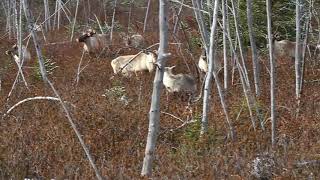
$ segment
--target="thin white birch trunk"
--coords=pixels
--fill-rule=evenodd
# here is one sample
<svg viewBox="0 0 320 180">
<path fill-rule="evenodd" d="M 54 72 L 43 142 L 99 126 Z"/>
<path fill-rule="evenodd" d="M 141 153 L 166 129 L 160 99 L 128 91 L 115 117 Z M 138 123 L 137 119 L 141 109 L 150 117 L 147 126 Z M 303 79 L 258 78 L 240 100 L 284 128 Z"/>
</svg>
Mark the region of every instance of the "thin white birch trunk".
<svg viewBox="0 0 320 180">
<path fill-rule="evenodd" d="M 257 46 L 256 48 L 255 34 L 253 26 L 253 17 L 252 12 L 253 12 L 252 8 L 253 8 L 252 0 L 247 0 L 247 13 L 248 29 L 250 41 L 251 49 L 252 53 L 251 54 L 252 58 L 253 70 L 254 79 L 255 89 L 255 93 L 258 98 L 260 95 L 260 66 L 258 61 Z"/>
<path fill-rule="evenodd" d="M 152 172 L 152 165 L 154 158 L 155 148 L 159 129 L 160 115 L 160 97 L 161 93 L 164 70 L 165 64 L 166 64 L 166 60 L 169 54 L 167 54 L 168 46 L 168 2 L 167 0 L 159 0 L 159 18 L 160 38 L 159 55 L 157 61 L 157 68 L 154 80 L 152 97 L 150 110 L 149 115 L 149 127 L 146 147 L 142 170 L 141 173 L 142 176 L 151 176 Z"/>
<path fill-rule="evenodd" d="M 309 3 L 308 14 L 308 18 L 305 25 L 305 37 L 303 45 L 302 56 L 301 74 L 300 83 L 300 94 L 302 93 L 304 82 L 305 63 L 305 55 L 307 47 L 308 43 L 307 45 L 309 34 L 309 32 L 312 26 L 311 27 L 312 10 L 312 2 Z M 317 50 L 314 51 L 313 57 L 317 55 Z M 309 52 L 311 54 L 310 57 L 311 59 L 312 54 L 313 53 Z"/>
<path fill-rule="evenodd" d="M 203 17 L 200 11 L 200 4 L 199 0 L 192 0 L 192 2 L 194 9 L 195 16 L 198 23 L 198 26 L 200 33 L 204 46 L 205 50 L 206 50 L 206 54 L 209 54 L 209 36 L 207 30 L 205 28 Z"/>
<path fill-rule="evenodd" d="M 57 28 L 56 27 L 57 17 L 58 3 L 58 0 L 56 0 L 55 7 L 54 16 L 53 25 L 53 29 Z"/>
<path fill-rule="evenodd" d="M 46 22 L 45 20 L 45 30 L 47 31 L 51 30 L 51 26 L 50 13 L 50 9 L 49 5 L 48 0 L 44 0 L 44 4 L 45 18 Z"/>
<path fill-rule="evenodd" d="M 223 45 L 224 63 L 224 89 L 227 90 L 228 88 L 228 66 L 227 49 L 227 23 L 228 25 L 227 19 L 227 15 L 228 11 L 227 6 L 227 0 L 222 0 L 222 4 L 223 26 Z"/>
<path fill-rule="evenodd" d="M 298 0 L 296 0 L 296 39 L 295 56 L 295 74 L 296 78 L 295 87 L 296 98 L 298 106 L 299 106 L 300 94 L 300 89 L 301 69 L 301 50 L 300 35 L 301 31 L 300 26 L 300 17 L 301 19 L 300 10 L 300 1 Z"/>
<path fill-rule="evenodd" d="M 145 16 L 144 21 L 143 33 L 145 33 L 147 26 L 147 21 L 149 14 L 150 4 L 151 6 L 151 0 L 148 0 L 148 2 Z"/>
<path fill-rule="evenodd" d="M 130 3 L 129 13 L 128 18 L 127 33 L 128 35 L 129 33 L 129 32 L 131 24 L 132 9 L 133 3 L 134 5 L 134 0 L 131 0 Z"/>
<path fill-rule="evenodd" d="M 24 76 L 22 68 L 22 64 L 24 59 L 21 57 L 23 57 L 22 48 L 22 36 L 21 32 L 22 28 L 21 9 L 21 3 L 19 6 L 20 7 L 19 9 L 20 11 L 18 15 L 18 1 L 17 3 L 16 1 L 13 7 L 16 9 L 14 9 L 15 19 L 16 17 L 15 22 L 16 23 L 15 25 L 17 41 L 18 51 L 19 61 L 17 62 L 16 63 L 18 67 L 18 70 L 21 76 L 25 86 L 28 88 L 28 85 Z"/>
<path fill-rule="evenodd" d="M 57 28 L 60 29 L 61 14 L 61 0 L 58 0 L 58 8 L 57 17 L 58 15 L 57 20 Z"/>
<path fill-rule="evenodd" d="M 174 24 L 173 33 L 174 34 L 176 34 L 177 29 L 180 19 L 180 15 L 182 11 L 183 5 L 181 4 L 179 8 L 179 10 L 177 14 L 176 15 L 176 20 Z M 181 3 L 184 3 L 184 0 L 182 0 Z"/>
<path fill-rule="evenodd" d="M 209 97 L 211 92 L 212 72 L 213 74 L 214 65 L 213 60 L 214 62 L 214 56 L 215 50 L 214 43 L 214 38 L 216 30 L 217 20 L 218 8 L 219 0 L 215 0 L 213 16 L 213 20 L 211 28 L 210 39 L 209 44 L 210 44 L 208 53 L 209 55 L 207 59 L 208 59 L 208 71 L 206 75 L 205 83 L 204 88 L 203 105 L 202 122 L 200 135 L 205 134 L 208 130 L 208 124 L 209 104 L 210 104 Z"/>
<path fill-rule="evenodd" d="M 76 25 L 76 21 L 77 17 L 79 4 L 79 0 L 77 0 L 76 5 L 76 7 L 74 19 L 72 27 L 72 30 L 70 40 L 71 42 L 73 40 L 75 25 Z"/>
<path fill-rule="evenodd" d="M 116 8 L 117 4 L 117 0 L 114 0 L 113 13 L 112 21 L 110 33 L 110 44 L 112 44 L 113 34 L 114 25 L 115 17 Z"/>
<path fill-rule="evenodd" d="M 231 36 L 230 30 L 231 29 L 227 28 L 227 32 L 229 43 L 230 49 L 232 52 L 236 67 L 237 67 L 239 73 L 240 79 L 245 97 L 247 102 L 249 112 L 252 125 L 254 130 L 256 129 L 256 119 L 253 113 L 252 108 L 256 104 L 255 101 L 254 97 L 251 94 L 251 92 L 248 86 L 247 85 L 245 78 L 245 74 L 242 66 L 240 62 L 233 44 Z M 264 126 L 262 121 L 260 121 L 262 129 L 264 130 Z M 256 113 L 257 111 L 258 113 L 257 107 L 256 105 Z"/>
<path fill-rule="evenodd" d="M 273 147 L 275 146 L 276 142 L 276 106 L 275 91 L 276 87 L 275 74 L 275 64 L 273 48 L 272 33 L 272 23 L 271 0 L 267 0 L 266 3 L 267 18 L 268 30 L 268 37 L 269 49 L 270 69 L 270 103 L 271 123 L 271 142 Z"/>
<path fill-rule="evenodd" d="M 241 34 L 239 28 L 238 18 L 239 14 L 238 15 L 238 10 L 235 6 L 234 0 L 231 0 L 233 15 L 234 19 L 234 23 L 236 32 L 237 42 L 239 46 L 239 50 L 241 59 L 241 63 L 245 74 L 244 73 L 245 82 L 246 82 L 248 87 L 251 89 L 250 86 L 249 78 L 244 55 L 242 41 L 240 35 Z"/>
</svg>

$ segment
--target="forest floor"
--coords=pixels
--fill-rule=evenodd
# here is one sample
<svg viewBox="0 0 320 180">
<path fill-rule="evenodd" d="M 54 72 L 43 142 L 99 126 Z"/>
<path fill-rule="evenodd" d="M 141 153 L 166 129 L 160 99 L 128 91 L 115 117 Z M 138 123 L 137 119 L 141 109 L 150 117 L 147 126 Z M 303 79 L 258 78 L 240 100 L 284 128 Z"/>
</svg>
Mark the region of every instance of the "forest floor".
<svg viewBox="0 0 320 180">
<path fill-rule="evenodd" d="M 277 143 L 275 148 L 271 149 L 270 94 L 270 80 L 268 70 L 268 58 L 261 58 L 261 96 L 258 101 L 266 128 L 263 132 L 257 123 L 257 130 L 253 129 L 243 92 L 236 69 L 233 84 L 229 83 L 229 88 L 225 93 L 229 112 L 237 137 L 233 142 L 228 135 L 229 133 L 215 84 L 212 87 L 209 118 L 209 131 L 205 137 L 199 138 L 202 100 L 192 105 L 192 110 L 186 108 L 187 104 L 180 96 L 169 95 L 169 102 L 166 102 L 166 94 L 164 89 L 161 97 L 161 112 L 160 132 L 157 144 L 153 176 L 160 179 L 244 179 L 253 178 L 253 161 L 258 158 L 266 160 L 273 178 L 286 179 L 305 179 L 309 177 L 320 179 L 320 122 L 320 81 L 320 66 L 307 60 L 304 75 L 305 82 L 301 102 L 300 112 L 296 116 L 294 63 L 287 60 L 278 58 L 278 65 L 276 69 Z M 75 42 L 65 42 L 71 35 L 64 29 L 53 31 L 47 38 L 48 42 L 42 41 L 43 54 L 57 66 L 49 76 L 63 99 L 68 102 L 68 108 L 87 145 L 101 174 L 112 179 L 136 179 L 140 177 L 148 129 L 148 116 L 150 105 L 154 73 L 145 73 L 139 77 L 123 78 L 117 76 L 111 80 L 113 73 L 110 62 L 115 57 L 115 53 L 121 46 L 121 41 L 117 31 L 114 36 L 115 45 L 111 47 L 110 56 L 102 58 L 91 58 L 85 55 L 83 65 L 88 64 L 81 73 L 79 83 L 75 83 L 78 65 L 81 57 L 82 46 Z M 38 100 L 23 103 L 0 121 L 0 178 L 22 179 L 26 177 L 34 177 L 64 179 L 94 179 L 94 172 L 91 168 L 83 150 L 68 121 L 62 108 L 57 102 L 45 100 Z M 35 51 L 31 52 L 34 58 L 32 62 L 26 64 L 25 73 L 29 91 L 20 81 L 7 101 L 7 98 L 17 73 L 17 69 L 11 58 L 2 54 L 14 41 L 0 41 L 1 86 L 0 93 L 1 114 L 5 113 L 14 104 L 26 98 L 38 96 L 55 96 L 49 87 L 39 78 Z M 191 73 L 198 77 L 195 64 L 200 54 L 200 49 L 194 50 L 193 59 L 185 48 L 185 40 L 181 34 L 178 39 L 183 43 L 181 51 L 185 58 L 185 63 L 177 45 L 171 44 L 169 50 L 172 54 L 168 61 L 168 66 L 177 65 L 175 73 Z M 158 42 L 158 33 L 156 29 L 145 34 L 149 45 Z M 250 77 L 252 77 L 252 67 L 250 55 L 248 55 L 246 61 Z M 118 99 L 124 94 L 130 100 L 127 105 Z M 119 54 L 131 54 L 139 52 L 137 50 L 123 51 Z M 196 121 L 179 128 L 186 121 L 191 119 Z M 167 114 L 168 113 L 180 118 L 183 122 Z M 103 97 L 107 89 L 112 91 Z M 191 67 L 189 72 L 186 63 Z M 299 162 L 310 162 L 303 165 Z M 118 89 L 124 87 L 125 92 Z M 171 36 L 171 42 L 175 42 Z"/>
</svg>

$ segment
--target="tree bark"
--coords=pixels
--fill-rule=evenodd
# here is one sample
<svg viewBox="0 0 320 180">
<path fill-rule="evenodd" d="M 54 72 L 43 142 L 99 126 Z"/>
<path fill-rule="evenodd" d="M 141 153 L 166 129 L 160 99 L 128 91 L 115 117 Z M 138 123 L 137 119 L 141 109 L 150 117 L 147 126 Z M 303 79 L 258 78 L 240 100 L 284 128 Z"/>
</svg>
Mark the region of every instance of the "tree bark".
<svg viewBox="0 0 320 180">
<path fill-rule="evenodd" d="M 149 113 L 149 127 L 146 147 L 145 151 L 145 155 L 143 163 L 143 167 L 141 173 L 142 176 L 150 176 L 152 173 L 152 165 L 154 158 L 155 148 L 159 129 L 160 113 L 160 97 L 161 93 L 164 70 L 165 64 L 166 64 L 166 60 L 169 55 L 167 52 L 168 48 L 168 2 L 167 0 L 159 0 L 159 20 L 160 36 L 160 40 L 159 53 L 157 61 L 157 68 L 154 80 L 152 97 L 150 110 Z"/>
<path fill-rule="evenodd" d="M 295 56 L 295 69 L 296 83 L 295 81 L 296 87 L 295 85 L 296 93 L 296 98 L 298 106 L 299 106 L 300 94 L 300 89 L 301 69 L 301 50 L 300 35 L 301 31 L 300 24 L 300 17 L 301 19 L 300 10 L 300 1 L 298 0 L 296 0 L 296 39 Z"/>
<path fill-rule="evenodd" d="M 222 6 L 223 24 L 223 45 L 224 63 L 224 89 L 227 90 L 228 88 L 228 67 L 227 50 L 227 23 L 228 25 L 227 18 L 227 12 L 228 14 L 227 5 L 227 0 L 222 0 Z"/>
<path fill-rule="evenodd" d="M 50 13 L 50 9 L 49 7 L 48 0 L 44 0 L 44 4 L 45 18 L 46 22 L 45 20 L 45 30 L 47 31 L 51 29 Z"/>
<path fill-rule="evenodd" d="M 207 54 L 209 54 L 208 47 L 209 49 L 209 38 L 208 31 L 206 30 L 204 22 L 203 17 L 200 11 L 200 4 L 199 0 L 192 0 L 192 2 L 194 9 L 195 16 L 198 23 L 198 27 L 201 35 L 204 46 L 205 49 Z"/>
<path fill-rule="evenodd" d="M 273 48 L 272 33 L 272 17 L 271 6 L 272 8 L 271 0 L 267 0 L 266 3 L 267 12 L 268 36 L 269 49 L 270 69 L 270 101 L 271 125 L 271 142 L 273 147 L 275 146 L 276 142 L 276 106 L 275 91 L 276 87 L 275 74 L 275 64 Z"/>
<path fill-rule="evenodd" d="M 76 25 L 76 21 L 77 17 L 79 4 L 79 0 L 77 0 L 76 5 L 76 7 L 74 19 L 72 27 L 72 30 L 70 40 L 71 42 L 73 40 L 75 25 Z"/>
<path fill-rule="evenodd" d="M 211 28 L 210 38 L 209 45 L 210 43 L 209 49 L 208 71 L 206 75 L 204 90 L 203 103 L 203 114 L 202 119 L 201 134 L 205 134 L 208 130 L 208 123 L 209 103 L 209 98 L 211 90 L 212 75 L 214 67 L 214 56 L 215 50 L 214 43 L 214 38 L 216 30 L 217 20 L 218 8 L 219 0 L 215 0 L 215 3 L 213 15 L 213 20 Z"/>
<path fill-rule="evenodd" d="M 113 33 L 114 26 L 115 16 L 116 8 L 117 4 L 117 0 L 114 0 L 113 12 L 112 21 L 110 35 L 110 42 L 112 45 Z"/>
<path fill-rule="evenodd" d="M 147 21 L 149 13 L 150 6 L 151 4 L 151 0 L 148 0 L 147 9 L 146 8 L 146 13 L 144 21 L 143 33 L 145 33 L 145 32 L 147 28 Z"/>
<path fill-rule="evenodd" d="M 239 50 L 241 59 L 241 63 L 243 68 L 245 81 L 246 82 L 248 87 L 251 89 L 249 79 L 247 68 L 246 66 L 244 54 L 242 42 L 240 35 L 241 34 L 239 28 L 238 18 L 239 16 L 238 12 L 238 8 L 235 7 L 235 0 L 231 0 L 233 15 L 234 19 L 234 23 L 236 32 L 237 41 L 239 45 Z"/>
<path fill-rule="evenodd" d="M 255 89 L 255 93 L 258 98 L 260 95 L 260 67 L 258 59 L 257 49 L 256 45 L 254 28 L 253 27 L 253 18 L 252 14 L 253 10 L 252 9 L 253 7 L 252 0 L 247 0 L 247 11 L 248 29 L 249 35 L 251 48 L 252 54 L 251 52 L 252 58 L 253 70 Z"/>
</svg>

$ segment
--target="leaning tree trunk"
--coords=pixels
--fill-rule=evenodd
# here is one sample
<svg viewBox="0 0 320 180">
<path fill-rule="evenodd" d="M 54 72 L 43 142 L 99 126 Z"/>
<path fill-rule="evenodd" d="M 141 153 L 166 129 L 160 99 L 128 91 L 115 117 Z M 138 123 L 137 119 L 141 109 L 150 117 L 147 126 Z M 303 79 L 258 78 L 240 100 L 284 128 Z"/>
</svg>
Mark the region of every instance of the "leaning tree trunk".
<svg viewBox="0 0 320 180">
<path fill-rule="evenodd" d="M 38 58 L 38 61 L 40 68 L 41 75 L 44 82 L 48 83 L 48 84 L 57 98 L 58 98 L 61 105 L 72 128 L 74 131 L 80 143 L 80 144 L 84 150 L 89 162 L 93 169 L 95 173 L 98 180 L 102 180 L 102 176 L 101 176 L 99 171 L 94 163 L 92 156 L 91 156 L 88 148 L 84 142 L 84 141 L 81 134 L 74 123 L 73 119 L 72 119 L 67 107 L 65 103 L 61 98 L 58 92 L 48 78 L 47 75 L 41 50 L 41 48 L 38 42 L 37 34 L 35 33 L 34 24 L 33 18 L 32 18 L 28 3 L 28 0 L 20 0 L 23 1 L 24 11 L 28 26 L 30 32 L 33 39 L 33 40 Z"/>
<path fill-rule="evenodd" d="M 252 55 L 253 73 L 254 77 L 255 91 L 257 97 L 260 96 L 260 66 L 258 61 L 257 50 L 255 39 L 255 35 L 253 25 L 252 6 L 253 8 L 252 0 L 247 0 L 247 11 L 248 29 L 249 34 L 251 49 L 252 50 L 251 57 Z"/>
<path fill-rule="evenodd" d="M 201 134 L 205 134 L 208 130 L 208 115 L 210 107 L 209 106 L 209 98 L 211 90 L 212 75 L 214 67 L 213 55 L 215 50 L 214 47 L 214 38 L 216 30 L 217 21 L 218 9 L 219 5 L 219 0 L 215 0 L 215 4 L 214 9 L 212 26 L 211 27 L 210 39 L 209 44 L 210 44 L 209 49 L 209 53 L 208 71 L 206 75 L 204 90 L 203 103 L 202 125 L 201 128 Z"/>
<path fill-rule="evenodd" d="M 110 42 L 112 45 L 113 33 L 115 19 L 115 15 L 117 3 L 117 0 L 114 0 L 113 11 L 112 21 L 110 33 Z"/>
<path fill-rule="evenodd" d="M 168 0 L 159 0 L 159 20 L 160 36 L 160 40 L 159 53 L 157 61 L 157 68 L 154 80 L 152 97 L 150 110 L 149 115 L 149 128 L 145 153 L 141 175 L 144 176 L 150 176 L 152 172 L 152 165 L 154 157 L 155 147 L 159 129 L 160 113 L 160 97 L 161 93 L 164 70 L 165 64 L 166 64 L 166 60 L 169 55 L 167 52 L 168 50 L 168 21 L 167 23 L 168 17 Z"/>
<path fill-rule="evenodd" d="M 300 89 L 301 69 L 301 50 L 300 35 L 301 31 L 300 26 L 300 17 L 301 19 L 300 10 L 300 1 L 298 0 L 296 0 L 296 39 L 295 56 L 295 71 L 296 83 L 295 81 L 296 87 L 295 85 L 296 92 L 296 96 L 297 104 L 299 107 L 300 95 Z"/>
<path fill-rule="evenodd" d="M 71 42 L 73 39 L 74 33 L 76 22 L 78 11 L 79 4 L 79 0 L 77 0 L 76 5 L 76 7 L 74 19 L 72 27 L 72 30 L 70 40 Z"/>
<path fill-rule="evenodd" d="M 200 11 L 200 4 L 199 0 L 192 0 L 192 2 L 194 9 L 196 19 L 198 23 L 200 34 L 202 36 L 202 40 L 204 45 L 205 51 L 206 49 L 206 54 L 209 54 L 208 47 L 209 49 L 209 36 L 207 30 L 206 30 L 204 22 L 203 17 Z"/>
<path fill-rule="evenodd" d="M 147 20 L 149 15 L 149 11 L 151 3 L 151 0 L 148 0 L 148 2 L 145 16 L 144 22 L 143 33 L 145 33 L 147 26 Z"/>
<path fill-rule="evenodd" d="M 241 60 L 241 63 L 237 60 L 237 65 L 239 72 L 239 74 L 242 74 L 242 78 L 240 77 L 242 83 L 246 84 L 243 84 L 244 92 L 247 101 L 249 113 L 254 130 L 256 129 L 255 120 L 256 122 L 256 114 L 255 116 L 252 109 L 255 108 L 256 113 L 259 114 L 259 110 L 256 104 L 256 102 L 255 98 L 252 93 L 250 84 L 249 79 L 248 72 L 246 67 L 245 60 L 242 43 L 241 39 L 240 34 L 238 19 L 238 10 L 235 6 L 235 4 L 234 0 L 231 0 L 233 14 L 234 20 L 234 24 L 236 32 L 237 41 L 235 42 L 238 42 Z M 262 124 L 262 119 L 259 118 L 262 129 L 264 129 L 263 122 Z M 232 43 L 233 42 L 229 39 L 230 43 Z M 231 39 L 231 37 L 227 38 Z M 229 32 L 228 35 L 229 36 Z"/>
<path fill-rule="evenodd" d="M 44 0 L 44 4 L 45 18 L 45 31 L 49 31 L 51 28 L 50 13 L 49 5 L 48 0 Z"/>
<path fill-rule="evenodd" d="M 245 81 L 247 84 L 247 85 L 251 90 L 249 79 L 249 77 L 245 61 L 244 53 L 243 48 L 244 50 L 242 43 L 241 36 L 238 19 L 239 14 L 238 12 L 238 8 L 235 7 L 235 0 L 231 0 L 233 16 L 234 18 L 234 24 L 236 32 L 237 41 L 239 45 L 239 50 L 241 59 L 241 63 L 245 74 L 244 73 Z"/>
<path fill-rule="evenodd" d="M 312 10 L 312 2 L 310 2 L 309 5 L 308 9 L 308 13 L 307 17 L 308 17 L 305 23 L 305 31 L 304 29 L 305 35 L 303 44 L 302 53 L 301 71 L 301 76 L 299 82 L 300 80 L 300 94 L 302 94 L 303 90 L 304 81 L 305 65 L 305 57 L 307 46 L 308 39 L 309 35 L 309 31 L 311 26 Z M 311 58 L 316 56 L 317 50 L 317 48 L 313 53 L 309 51 L 310 56 L 309 57 Z"/>
<path fill-rule="evenodd" d="M 223 25 L 223 45 L 224 63 L 224 89 L 227 90 L 228 88 L 228 67 L 227 50 L 227 23 L 228 25 L 227 19 L 227 15 L 228 11 L 227 6 L 227 0 L 222 0 L 222 7 Z"/>
<path fill-rule="evenodd" d="M 173 33 L 175 35 L 177 31 L 178 25 L 180 22 L 180 15 L 182 11 L 183 5 L 181 4 L 179 8 L 178 12 L 176 12 L 176 19 L 174 24 Z M 181 3 L 184 3 L 184 0 L 181 0 Z"/>
<path fill-rule="evenodd" d="M 271 121 L 272 125 L 271 130 L 272 131 L 271 138 L 272 145 L 274 148 L 276 141 L 276 114 L 275 91 L 276 87 L 275 74 L 275 62 L 273 52 L 272 30 L 272 23 L 271 16 L 272 18 L 271 11 L 271 0 L 267 0 L 266 3 L 267 12 L 268 36 L 269 49 L 270 67 L 270 100 L 271 104 L 270 105 L 271 117 Z"/>
</svg>

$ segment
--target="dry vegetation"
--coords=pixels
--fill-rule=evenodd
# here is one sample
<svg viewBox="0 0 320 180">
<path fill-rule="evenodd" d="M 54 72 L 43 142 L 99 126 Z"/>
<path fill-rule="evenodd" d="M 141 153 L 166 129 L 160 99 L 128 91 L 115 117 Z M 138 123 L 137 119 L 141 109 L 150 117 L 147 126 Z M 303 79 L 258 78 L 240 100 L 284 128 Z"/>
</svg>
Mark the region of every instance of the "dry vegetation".
<svg viewBox="0 0 320 180">
<path fill-rule="evenodd" d="M 273 178 L 288 179 L 305 179 L 312 176 L 315 180 L 320 178 L 320 163 L 315 163 L 297 167 L 298 162 L 315 160 L 320 161 L 320 122 L 320 85 L 318 81 L 320 75 L 319 66 L 312 67 L 310 62 L 306 63 L 305 80 L 300 116 L 295 117 L 294 85 L 294 69 L 293 64 L 281 58 L 277 68 L 278 142 L 276 149 L 271 150 L 269 111 L 269 89 L 268 58 L 262 58 L 263 67 L 262 76 L 263 85 L 261 98 L 259 102 L 265 119 L 266 131 L 253 131 L 240 83 L 232 85 L 226 95 L 229 111 L 238 137 L 233 143 L 227 136 L 227 127 L 216 88 L 213 88 L 209 118 L 209 134 L 200 140 L 199 135 L 200 126 L 199 122 L 202 111 L 201 101 L 192 106 L 192 115 L 197 122 L 188 124 L 181 128 L 171 131 L 183 123 L 167 114 L 161 114 L 161 128 L 157 144 L 154 178 L 165 179 L 245 179 L 252 178 L 252 162 L 257 157 L 266 157 L 275 164 L 272 168 Z M 63 98 L 68 104 L 69 109 L 102 175 L 114 179 L 138 179 L 142 163 L 148 128 L 148 114 L 154 74 L 145 73 L 139 79 L 135 78 L 126 79 L 120 77 L 110 80 L 113 72 L 110 63 L 112 56 L 96 59 L 86 56 L 84 60 L 91 63 L 81 74 L 79 84 L 75 86 L 74 81 L 81 54 L 82 46 L 74 42 L 52 45 L 42 42 L 44 56 L 52 59 L 58 66 L 50 77 Z M 95 179 L 94 173 L 60 105 L 53 101 L 40 100 L 24 103 L 0 121 L 0 179 L 21 179 L 25 177 L 67 179 Z M 17 69 L 12 60 L 2 53 L 15 41 L 2 40 L 0 44 L 1 82 L 0 101 L 2 114 L 10 107 L 24 98 L 38 96 L 54 96 L 51 91 L 35 74 L 34 69 L 25 69 L 29 90 L 20 82 L 7 103 L 6 99 L 16 75 Z M 175 115 L 186 121 L 190 114 L 186 107 L 186 102 L 182 102 L 179 96 L 170 96 L 169 107 L 165 102 L 166 96 L 163 91 L 161 110 Z M 125 86 L 125 94 L 132 101 L 125 105 L 115 97 L 109 98 L 102 96 L 106 90 L 118 86 Z M 152 44 L 158 41 L 157 9 L 153 7 L 154 12 L 150 17 L 149 30 L 146 36 L 148 43 Z M 177 53 L 177 45 L 170 45 L 171 56 L 168 65 L 178 64 L 175 72 L 188 72 L 182 57 Z M 68 40 L 70 36 L 64 28 L 50 33 L 48 42 L 60 42 Z M 181 32 L 179 38 L 183 43 L 183 52 L 193 73 L 196 74 L 194 63 L 185 49 L 185 38 Z M 119 11 L 116 17 L 120 19 L 121 24 L 126 27 L 126 14 Z M 133 19 L 137 18 L 141 21 L 143 12 L 137 8 L 133 13 Z M 252 67 L 249 54 L 246 61 L 252 78 Z M 140 81 L 142 84 L 142 99 L 138 102 Z M 196 32 L 196 26 L 188 17 L 184 20 L 190 23 Z M 197 58 L 202 51 L 198 48 L 193 55 Z M 117 44 L 111 48 L 114 53 L 121 46 Z M 121 42 L 116 31 L 114 42 Z M 131 54 L 138 51 L 131 50 L 120 54 Z M 35 67 L 34 61 L 26 66 Z M 239 80 L 236 73 L 235 82 Z M 36 55 L 33 49 L 32 55 Z"/>
</svg>

